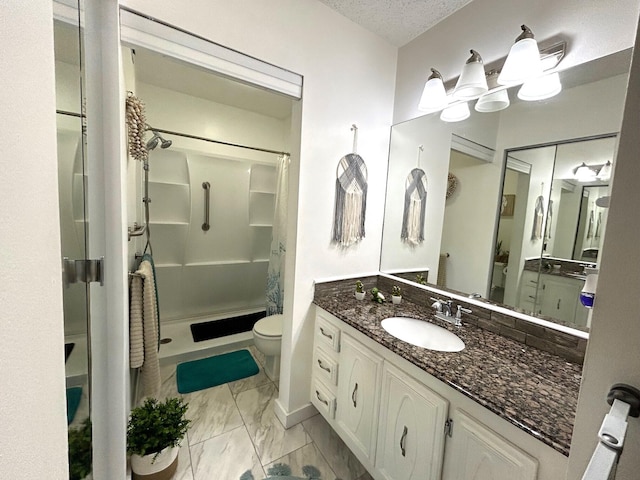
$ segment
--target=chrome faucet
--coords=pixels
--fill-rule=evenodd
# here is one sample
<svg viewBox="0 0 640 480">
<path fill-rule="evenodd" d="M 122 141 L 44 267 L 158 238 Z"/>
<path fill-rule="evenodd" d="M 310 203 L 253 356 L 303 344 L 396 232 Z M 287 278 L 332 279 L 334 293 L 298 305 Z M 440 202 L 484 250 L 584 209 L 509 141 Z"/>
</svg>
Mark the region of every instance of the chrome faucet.
<svg viewBox="0 0 640 480">
<path fill-rule="evenodd" d="M 472 310 L 465 308 L 460 305 L 457 305 L 457 311 L 455 316 L 455 320 L 454 324 L 457 326 L 462 326 L 462 314 L 463 312 L 468 314 L 472 313 Z"/>
<path fill-rule="evenodd" d="M 442 304 L 442 308 L 444 316 L 449 317 L 453 316 L 452 315 L 452 300 L 448 300 L 447 302 Z"/>
</svg>

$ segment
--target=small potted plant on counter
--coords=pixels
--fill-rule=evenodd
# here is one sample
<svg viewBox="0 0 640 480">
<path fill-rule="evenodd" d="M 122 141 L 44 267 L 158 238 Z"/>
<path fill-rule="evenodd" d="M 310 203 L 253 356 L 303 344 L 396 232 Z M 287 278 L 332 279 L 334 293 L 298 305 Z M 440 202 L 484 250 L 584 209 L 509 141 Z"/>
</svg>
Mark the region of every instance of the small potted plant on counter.
<svg viewBox="0 0 640 480">
<path fill-rule="evenodd" d="M 420 273 L 416 275 L 416 283 L 423 285 L 427 285 L 426 278 Z"/>
<path fill-rule="evenodd" d="M 356 284 L 355 296 L 357 300 L 363 300 L 365 296 L 366 292 L 364 290 L 363 283 L 359 280 L 357 280 L 355 286 Z"/>
<path fill-rule="evenodd" d="M 395 284 L 392 288 L 392 295 L 391 293 L 392 299 L 392 303 L 395 304 L 400 304 L 402 298 L 401 293 L 401 289 L 396 285 Z"/>
<path fill-rule="evenodd" d="M 188 406 L 179 398 L 168 398 L 163 403 L 153 398 L 148 398 L 144 403 L 132 410 L 127 429 L 127 451 L 131 456 L 131 465 L 134 479 L 141 478 L 148 480 L 171 478 L 177 467 L 179 445 L 186 434 L 190 421 L 184 417 Z"/>
<path fill-rule="evenodd" d="M 379 291 L 379 289 L 374 287 L 371 291 L 372 299 L 374 301 L 381 304 L 384 303 L 385 299 L 384 295 Z"/>
</svg>

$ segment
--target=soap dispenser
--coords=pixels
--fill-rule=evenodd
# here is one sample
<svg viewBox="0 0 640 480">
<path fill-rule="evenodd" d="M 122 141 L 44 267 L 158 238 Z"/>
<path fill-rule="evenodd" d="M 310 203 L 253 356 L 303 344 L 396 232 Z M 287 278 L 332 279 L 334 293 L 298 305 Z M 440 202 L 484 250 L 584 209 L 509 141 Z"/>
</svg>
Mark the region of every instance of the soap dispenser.
<svg viewBox="0 0 640 480">
<path fill-rule="evenodd" d="M 598 277 L 598 269 L 594 268 L 585 268 L 586 277 L 584 285 L 580 293 L 580 301 L 582 305 L 589 309 L 593 308 L 596 292 Z"/>
</svg>

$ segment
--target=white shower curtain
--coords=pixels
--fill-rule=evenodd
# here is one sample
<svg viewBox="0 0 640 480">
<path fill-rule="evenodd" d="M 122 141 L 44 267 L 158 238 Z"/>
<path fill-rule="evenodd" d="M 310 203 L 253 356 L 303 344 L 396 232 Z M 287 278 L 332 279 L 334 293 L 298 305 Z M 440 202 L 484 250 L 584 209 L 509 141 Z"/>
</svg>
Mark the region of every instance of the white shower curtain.
<svg viewBox="0 0 640 480">
<path fill-rule="evenodd" d="M 275 207 L 272 231 L 272 237 L 268 270 L 266 298 L 266 311 L 267 315 L 278 314 L 282 313 L 283 309 L 284 287 L 284 278 L 286 247 L 287 210 L 288 196 L 288 185 L 289 155 L 284 155 L 278 158 L 276 191 L 275 194 Z"/>
</svg>

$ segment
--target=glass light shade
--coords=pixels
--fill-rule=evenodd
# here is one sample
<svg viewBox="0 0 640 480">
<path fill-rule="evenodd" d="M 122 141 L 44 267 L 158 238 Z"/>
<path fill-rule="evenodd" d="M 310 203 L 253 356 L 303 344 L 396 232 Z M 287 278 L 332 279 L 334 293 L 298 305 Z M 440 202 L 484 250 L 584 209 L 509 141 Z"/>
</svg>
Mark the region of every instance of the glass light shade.
<svg viewBox="0 0 640 480">
<path fill-rule="evenodd" d="M 523 38 L 515 43 L 511 48 L 497 81 L 500 85 L 513 85 L 522 83 L 529 79 L 533 78 L 543 73 L 538 46 L 536 40 L 532 38 Z"/>
<path fill-rule="evenodd" d="M 435 78 L 431 78 L 426 82 L 418 107 L 419 110 L 424 111 L 437 111 L 446 107 L 448 103 L 446 93 L 442 79 L 437 77 Z"/>
<path fill-rule="evenodd" d="M 597 180 L 608 181 L 611 177 L 611 173 L 612 169 L 611 162 L 607 161 L 601 168 L 597 175 Z"/>
<path fill-rule="evenodd" d="M 456 122 L 461 121 L 467 119 L 470 115 L 470 111 L 467 102 L 463 102 L 461 103 L 455 104 L 443 110 L 440 116 L 440 120 L 447 122 Z"/>
<path fill-rule="evenodd" d="M 478 100 L 475 106 L 475 110 L 482 113 L 495 112 L 508 108 L 510 104 L 508 93 L 506 89 L 503 89 L 482 95 Z"/>
<path fill-rule="evenodd" d="M 583 162 L 576 170 L 574 175 L 576 180 L 582 182 L 586 182 L 595 180 L 596 176 L 596 172 L 588 166 Z"/>
<path fill-rule="evenodd" d="M 550 98 L 561 92 L 562 86 L 560 81 L 559 74 L 556 72 L 529 80 L 523 84 L 518 93 L 518 98 L 525 101 L 536 101 Z"/>
<path fill-rule="evenodd" d="M 488 87 L 483 63 L 475 61 L 477 62 L 466 63 L 464 66 L 453 93 L 453 98 L 461 100 L 469 100 L 477 97 L 488 91 Z"/>
</svg>

